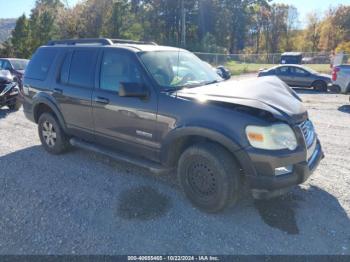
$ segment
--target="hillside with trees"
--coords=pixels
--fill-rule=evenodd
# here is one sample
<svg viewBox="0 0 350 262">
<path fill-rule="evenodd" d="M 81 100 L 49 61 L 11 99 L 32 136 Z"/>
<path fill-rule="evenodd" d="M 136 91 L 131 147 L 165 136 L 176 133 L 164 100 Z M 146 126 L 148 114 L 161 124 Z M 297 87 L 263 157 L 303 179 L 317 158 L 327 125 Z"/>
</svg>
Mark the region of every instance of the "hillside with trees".
<svg viewBox="0 0 350 262">
<path fill-rule="evenodd" d="M 12 30 L 15 28 L 16 20 L 17 19 L 0 19 L 0 43 L 1 43 L 9 38 L 11 35 Z"/>
<path fill-rule="evenodd" d="M 350 35 L 350 6 L 341 6 L 328 10 L 326 14 L 313 13 L 309 14 L 306 29 L 300 29 L 298 11 L 293 5 L 276 4 L 268 0 L 183 0 L 118 0 L 84 0 L 73 7 L 69 7 L 59 0 L 36 0 L 35 6 L 28 17 L 23 15 L 16 21 L 16 25 L 10 37 L 3 45 L 1 52 L 3 56 L 14 56 L 28 58 L 36 48 L 52 39 L 101 37 L 122 38 L 137 40 L 154 41 L 160 44 L 175 46 L 181 46 L 193 51 L 228 53 L 275 53 L 296 50 L 308 52 L 330 51 L 338 48 L 349 47 Z M 182 39 L 182 31 L 184 27 L 186 37 Z M 181 26 L 184 14 L 185 26 Z"/>
</svg>

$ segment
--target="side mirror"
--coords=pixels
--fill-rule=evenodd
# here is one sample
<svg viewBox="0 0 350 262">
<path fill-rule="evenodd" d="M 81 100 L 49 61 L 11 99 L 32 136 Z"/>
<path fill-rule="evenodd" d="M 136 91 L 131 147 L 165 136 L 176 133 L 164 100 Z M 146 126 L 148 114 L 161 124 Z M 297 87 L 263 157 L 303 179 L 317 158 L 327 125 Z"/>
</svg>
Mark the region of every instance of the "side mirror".
<svg viewBox="0 0 350 262">
<path fill-rule="evenodd" d="M 231 78 L 231 73 L 228 69 L 223 66 L 219 66 L 218 68 L 217 66 L 217 72 L 223 79 L 227 80 Z"/>
<path fill-rule="evenodd" d="M 120 83 L 119 92 L 119 96 L 122 97 L 135 97 L 144 98 L 148 96 L 148 92 L 144 84 L 136 83 L 126 83 L 122 82 Z"/>
</svg>

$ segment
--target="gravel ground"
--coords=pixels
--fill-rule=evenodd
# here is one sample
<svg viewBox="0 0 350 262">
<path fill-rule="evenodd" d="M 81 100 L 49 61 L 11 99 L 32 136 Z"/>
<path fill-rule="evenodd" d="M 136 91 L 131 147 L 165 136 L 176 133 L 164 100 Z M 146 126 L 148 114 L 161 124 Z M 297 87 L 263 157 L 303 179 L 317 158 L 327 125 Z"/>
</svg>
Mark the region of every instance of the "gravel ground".
<svg viewBox="0 0 350 262">
<path fill-rule="evenodd" d="M 205 214 L 192 207 L 178 188 L 171 175 L 164 177 L 157 177 L 144 170 L 107 159 L 96 154 L 79 150 L 75 150 L 63 156 L 53 156 L 46 153 L 40 145 L 35 125 L 25 119 L 22 112 L 10 112 L 4 108 L 0 110 L 0 254 L 191 254 L 350 254 L 350 109 L 348 96 L 331 94 L 320 94 L 309 91 L 299 90 L 319 134 L 326 156 L 311 179 L 303 185 L 296 187 L 289 195 L 268 201 L 254 201 L 248 196 L 237 206 L 217 215 Z"/>
</svg>

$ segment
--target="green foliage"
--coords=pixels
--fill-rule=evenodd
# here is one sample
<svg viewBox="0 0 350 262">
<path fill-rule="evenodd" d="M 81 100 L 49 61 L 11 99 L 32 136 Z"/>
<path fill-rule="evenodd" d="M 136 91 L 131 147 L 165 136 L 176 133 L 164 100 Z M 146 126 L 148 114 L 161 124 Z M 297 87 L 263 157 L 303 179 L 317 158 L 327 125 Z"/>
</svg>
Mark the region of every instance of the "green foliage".
<svg viewBox="0 0 350 262">
<path fill-rule="evenodd" d="M 12 57 L 14 56 L 14 52 L 13 47 L 11 43 L 11 41 L 7 40 L 3 43 L 2 44 L 2 48 L 0 50 L 0 57 Z"/>
<path fill-rule="evenodd" d="M 199 52 L 210 53 L 226 53 L 228 52 L 226 48 L 219 46 L 216 39 L 212 34 L 208 33 L 203 37 L 203 38 L 198 45 L 194 45 L 193 48 L 195 50 Z"/>
<path fill-rule="evenodd" d="M 270 53 L 299 50 L 307 51 L 334 50 L 340 43 L 350 41 L 350 6 L 341 6 L 335 9 L 330 9 L 323 21 L 317 14 L 310 15 L 305 31 L 298 28 L 298 12 L 292 5 L 278 4 L 271 4 L 269 0 L 82 0 L 72 8 L 63 4 L 64 0 L 36 0 L 35 6 L 32 10 L 29 17 L 21 16 L 9 30 L 14 29 L 9 40 L 2 45 L 2 53 L 11 54 L 15 56 L 29 58 L 36 48 L 53 39 L 101 37 L 119 38 L 150 41 L 173 46 L 181 46 L 193 51 L 216 53 Z M 181 43 L 182 29 L 182 13 L 185 14 L 186 40 L 185 44 Z M 0 42 L 3 35 L 1 28 L 3 23 L 0 19 Z M 184 1 L 184 12 L 181 4 Z"/>
<path fill-rule="evenodd" d="M 350 41 L 346 42 L 343 42 L 337 46 L 337 48 L 335 50 L 336 53 L 343 52 L 349 54 L 350 54 Z"/>
<path fill-rule="evenodd" d="M 11 40 L 13 51 L 14 49 L 14 55 L 19 58 L 26 58 L 30 56 L 30 53 L 28 47 L 30 44 L 30 37 L 29 22 L 25 15 L 23 15 L 17 20 L 15 28 L 12 32 L 11 36 Z"/>
</svg>

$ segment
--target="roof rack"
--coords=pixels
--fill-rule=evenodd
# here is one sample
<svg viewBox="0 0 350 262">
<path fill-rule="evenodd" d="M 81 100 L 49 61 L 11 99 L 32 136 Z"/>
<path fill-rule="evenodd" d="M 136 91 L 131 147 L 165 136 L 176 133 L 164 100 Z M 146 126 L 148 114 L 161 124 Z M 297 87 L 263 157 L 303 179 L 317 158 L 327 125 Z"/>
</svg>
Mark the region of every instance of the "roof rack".
<svg viewBox="0 0 350 262">
<path fill-rule="evenodd" d="M 103 38 L 87 38 L 85 39 L 77 39 L 57 40 L 49 41 L 47 45 L 53 46 L 54 45 L 69 45 L 86 44 L 94 44 L 109 45 L 113 45 L 113 43 L 111 40 Z"/>
<path fill-rule="evenodd" d="M 85 45 L 94 44 L 106 45 L 121 44 L 138 44 L 157 45 L 156 43 L 152 42 L 136 41 L 132 40 L 118 39 L 98 38 L 87 38 L 85 39 L 77 39 L 57 40 L 49 41 L 47 45 L 49 46 L 60 45 L 74 45 L 83 44 L 81 45 L 87 44 Z"/>
<path fill-rule="evenodd" d="M 133 40 L 117 39 L 108 39 L 111 41 L 115 44 L 135 44 L 152 45 L 158 45 L 154 42 L 138 41 Z"/>
</svg>

